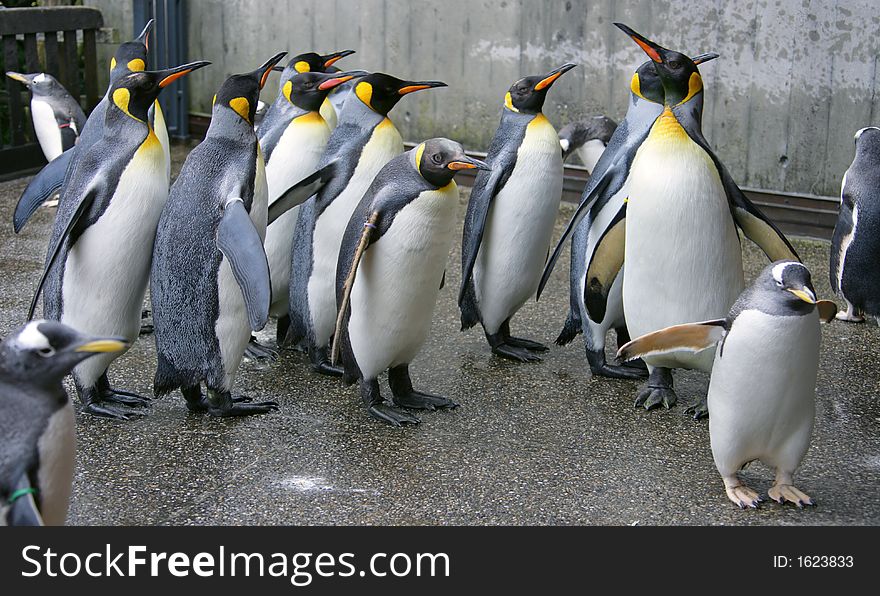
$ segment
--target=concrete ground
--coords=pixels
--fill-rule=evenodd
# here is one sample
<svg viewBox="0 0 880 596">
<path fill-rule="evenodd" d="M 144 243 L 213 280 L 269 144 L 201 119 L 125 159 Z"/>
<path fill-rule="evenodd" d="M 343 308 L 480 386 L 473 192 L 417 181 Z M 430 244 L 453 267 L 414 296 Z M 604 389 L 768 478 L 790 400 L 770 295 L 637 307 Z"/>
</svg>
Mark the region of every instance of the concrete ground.
<svg viewBox="0 0 880 596">
<path fill-rule="evenodd" d="M 391 428 L 366 416 L 356 388 L 312 373 L 303 354 L 286 351 L 272 367 L 244 364 L 237 380 L 238 391 L 258 399 L 276 399 L 282 411 L 259 417 L 223 420 L 188 414 L 179 393 L 154 402 L 147 416 L 123 423 L 78 415 L 77 470 L 69 522 L 73 524 L 705 524 L 836 525 L 880 523 L 880 399 L 880 354 L 876 347 L 880 332 L 876 326 L 835 323 L 824 326 L 814 439 L 797 477 L 799 487 L 815 498 L 819 506 L 803 510 L 767 502 L 757 511 L 741 511 L 727 501 L 709 449 L 708 424 L 685 417 L 683 409 L 707 390 L 708 376 L 692 372 L 676 373 L 680 404 L 671 410 L 646 412 L 631 405 L 638 383 L 590 378 L 579 339 L 568 347 L 552 349 L 541 364 L 517 365 L 492 356 L 479 330 L 460 333 L 456 297 L 459 280 L 459 249 L 454 247 L 429 342 L 412 366 L 416 387 L 448 396 L 463 404 L 458 410 L 423 414 L 418 427 Z M 0 331 L 4 335 L 22 323 L 43 262 L 54 210 L 42 209 L 18 237 L 11 232 L 11 214 L 26 179 L 0 184 Z M 514 333 L 551 344 L 560 330 L 567 306 L 567 270 L 559 266 L 541 303 L 529 302 L 513 320 Z M 156 360 L 152 336 L 145 336 L 111 368 L 111 380 L 120 387 L 150 395 Z M 820 296 L 828 299 L 828 243 L 800 239 L 795 244 L 811 270 Z M 765 494 L 772 482 L 772 470 L 756 463 L 743 473 L 746 482 Z M 766 260 L 746 242 L 747 274 L 752 278 Z M 560 231 L 572 210 L 565 206 L 559 218 Z M 272 323 L 261 335 L 264 340 L 275 337 Z M 185 150 L 176 148 L 177 168 Z"/>
</svg>

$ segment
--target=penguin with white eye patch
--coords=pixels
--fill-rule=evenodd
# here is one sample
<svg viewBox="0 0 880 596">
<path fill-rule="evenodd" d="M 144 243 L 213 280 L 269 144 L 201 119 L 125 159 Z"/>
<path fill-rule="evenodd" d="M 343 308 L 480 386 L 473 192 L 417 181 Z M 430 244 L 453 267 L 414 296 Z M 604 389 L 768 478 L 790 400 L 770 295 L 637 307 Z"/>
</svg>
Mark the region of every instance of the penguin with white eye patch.
<svg viewBox="0 0 880 596">
<path fill-rule="evenodd" d="M 745 290 L 734 304 L 727 318 L 668 327 L 632 340 L 619 350 L 618 357 L 628 360 L 640 356 L 663 356 L 677 353 L 698 353 L 717 346 L 708 393 L 710 442 L 715 464 L 722 477 L 728 498 L 741 508 L 755 508 L 761 500 L 757 492 L 741 483 L 736 472 L 756 459 L 776 469 L 776 480 L 768 495 L 779 503 L 790 502 L 800 507 L 813 504 L 813 499 L 793 485 L 793 475 L 808 449 L 815 415 L 815 396 L 820 344 L 820 320 L 830 322 L 838 310 L 833 302 L 816 299 L 809 270 L 797 261 L 777 261 L 766 267 L 752 286 Z"/>
<path fill-rule="evenodd" d="M 39 320 L 30 322 L 0 343 L 0 525 L 62 525 L 67 515 L 75 464 L 75 419 L 72 404 L 61 381 L 78 364 L 97 354 L 118 352 L 126 348 L 128 343 L 119 338 L 99 338 L 86 336 L 63 324 L 54 321 Z"/>
</svg>

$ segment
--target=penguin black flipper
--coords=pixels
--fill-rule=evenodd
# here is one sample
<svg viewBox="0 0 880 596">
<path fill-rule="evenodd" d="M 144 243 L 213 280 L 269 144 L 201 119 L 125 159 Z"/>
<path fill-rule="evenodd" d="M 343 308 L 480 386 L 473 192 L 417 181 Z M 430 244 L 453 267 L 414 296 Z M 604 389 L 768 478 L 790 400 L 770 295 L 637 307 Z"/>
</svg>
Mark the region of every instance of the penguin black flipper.
<svg viewBox="0 0 880 596">
<path fill-rule="evenodd" d="M 338 173 L 338 161 L 334 160 L 295 184 L 287 190 L 275 201 L 269 207 L 268 224 L 272 223 L 291 209 L 300 205 L 317 193 Z"/>
<path fill-rule="evenodd" d="M 79 204 L 73 212 L 63 231 L 57 238 L 55 242 L 49 249 L 45 267 L 36 289 L 28 312 L 27 321 L 32 321 L 37 302 L 42 292 L 45 282 L 65 243 L 79 222 L 83 220 L 83 216 L 95 203 L 98 196 L 102 194 L 104 187 L 100 176 L 96 176 L 92 185 L 82 196 Z"/>
<path fill-rule="evenodd" d="M 502 151 L 488 160 L 492 165 L 493 170 L 479 172 L 471 193 L 464 225 L 462 251 L 462 278 L 458 301 L 461 310 L 462 330 L 468 329 L 480 321 L 479 309 L 476 300 L 473 273 L 482 239 L 489 210 L 494 197 L 501 191 L 514 168 L 516 160 L 516 153 L 512 151 Z"/>
<path fill-rule="evenodd" d="M 218 248 L 228 260 L 235 278 L 241 288 L 247 309 L 249 323 L 253 332 L 264 328 L 268 319 L 271 300 L 271 287 L 269 275 L 269 268 L 262 241 L 241 199 L 233 198 L 226 202 L 222 219 L 219 225 L 216 240 Z"/>
<path fill-rule="evenodd" d="M 700 117 L 697 111 L 699 102 L 688 102 L 673 108 L 673 113 L 690 138 L 702 148 L 711 157 L 717 168 L 730 205 L 731 212 L 737 225 L 750 240 L 759 246 L 771 261 L 784 260 L 794 260 L 800 262 L 800 258 L 792 245 L 780 230 L 746 197 L 705 139 L 701 131 Z"/>
<path fill-rule="evenodd" d="M 623 265 L 625 248 L 625 226 L 626 204 L 624 202 L 607 227 L 603 235 L 597 243 L 588 266 L 584 288 L 584 300 L 589 318 L 598 324 L 605 320 L 608 296 L 613 283 Z"/>
<path fill-rule="evenodd" d="M 12 503 L 6 512 L 6 524 L 10 526 L 43 526 L 44 524 L 34 496 L 34 492 L 27 474 L 21 474 L 19 482 L 14 486 L 11 496 L 15 497 Z"/>
<path fill-rule="evenodd" d="M 31 181 L 23 192 L 16 206 L 13 216 L 13 224 L 15 233 L 19 233 L 24 226 L 37 209 L 55 193 L 59 191 L 63 183 L 66 172 L 77 147 L 72 147 L 62 153 L 43 168 Z"/>
</svg>

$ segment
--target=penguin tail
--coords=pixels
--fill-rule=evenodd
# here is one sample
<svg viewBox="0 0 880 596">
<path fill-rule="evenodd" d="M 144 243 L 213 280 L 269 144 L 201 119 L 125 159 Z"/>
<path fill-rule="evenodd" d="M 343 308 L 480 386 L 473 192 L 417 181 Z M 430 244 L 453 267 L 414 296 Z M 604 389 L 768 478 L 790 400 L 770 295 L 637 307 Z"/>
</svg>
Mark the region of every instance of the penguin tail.
<svg viewBox="0 0 880 596">
<path fill-rule="evenodd" d="M 556 345 L 561 346 L 567 345 L 569 343 L 582 331 L 580 323 L 573 315 L 570 310 L 568 317 L 567 317 L 562 330 L 555 341 Z"/>
<path fill-rule="evenodd" d="M 461 331 L 466 331 L 481 321 L 481 317 L 476 302 L 474 285 L 472 281 L 466 284 L 461 293 L 459 304 L 461 315 Z"/>
</svg>

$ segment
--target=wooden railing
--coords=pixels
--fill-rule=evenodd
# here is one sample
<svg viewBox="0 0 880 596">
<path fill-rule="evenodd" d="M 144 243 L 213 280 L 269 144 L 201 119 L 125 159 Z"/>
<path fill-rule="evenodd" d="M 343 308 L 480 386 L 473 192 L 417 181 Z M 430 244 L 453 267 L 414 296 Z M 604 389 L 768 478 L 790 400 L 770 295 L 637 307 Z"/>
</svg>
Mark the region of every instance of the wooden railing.
<svg viewBox="0 0 880 596">
<path fill-rule="evenodd" d="M 1 72 L 14 71 L 27 73 L 44 72 L 51 74 L 75 97 L 84 99 L 87 114 L 99 101 L 96 46 L 96 33 L 103 25 L 102 15 L 97 9 L 86 7 L 41 7 L 37 8 L 15 8 L 0 10 L 0 56 L 3 64 Z M 45 164 L 45 160 L 36 140 L 26 107 L 28 103 L 25 86 L 4 76 L 6 93 L 0 96 L 0 179 L 22 175 Z"/>
</svg>

